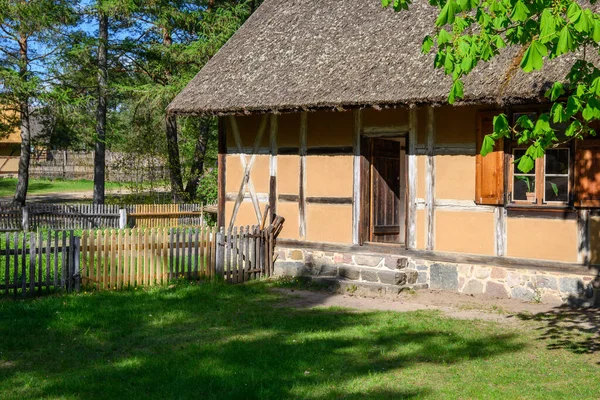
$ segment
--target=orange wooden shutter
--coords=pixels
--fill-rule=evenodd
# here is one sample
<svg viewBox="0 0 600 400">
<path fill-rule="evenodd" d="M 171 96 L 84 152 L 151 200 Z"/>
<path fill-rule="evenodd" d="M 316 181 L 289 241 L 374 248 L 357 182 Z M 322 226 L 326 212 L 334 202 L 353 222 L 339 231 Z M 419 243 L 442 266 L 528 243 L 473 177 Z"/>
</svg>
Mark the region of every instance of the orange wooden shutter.
<svg viewBox="0 0 600 400">
<path fill-rule="evenodd" d="M 504 139 L 497 141 L 493 152 L 483 157 L 480 152 L 484 136 L 493 133 L 493 118 L 499 112 L 480 112 L 478 116 L 476 168 L 476 203 L 486 205 L 504 205 L 504 185 Z"/>
<path fill-rule="evenodd" d="M 600 140 L 586 140 L 576 143 L 576 150 L 574 170 L 575 174 L 575 205 L 583 207 L 596 207 L 600 206 Z"/>
</svg>

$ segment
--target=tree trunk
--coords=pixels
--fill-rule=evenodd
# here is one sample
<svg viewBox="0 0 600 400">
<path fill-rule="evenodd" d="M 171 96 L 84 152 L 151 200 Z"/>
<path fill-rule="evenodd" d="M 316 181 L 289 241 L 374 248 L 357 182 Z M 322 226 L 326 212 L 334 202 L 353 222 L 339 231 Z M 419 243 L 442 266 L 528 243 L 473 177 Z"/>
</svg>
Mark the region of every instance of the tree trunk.
<svg viewBox="0 0 600 400">
<path fill-rule="evenodd" d="M 107 107 L 107 102 L 108 96 L 107 92 L 108 80 L 107 57 L 108 33 L 108 16 L 99 10 L 99 34 L 98 57 L 98 100 L 96 114 L 96 134 L 94 164 L 94 177 L 93 204 L 104 204 L 105 200 L 105 163 Z"/>
<path fill-rule="evenodd" d="M 196 197 L 196 193 L 204 170 L 204 163 L 210 127 L 210 119 L 204 118 L 200 120 L 200 133 L 196 144 L 193 161 L 191 168 L 190 177 L 186 186 L 186 191 L 189 201 L 193 201 Z"/>
<path fill-rule="evenodd" d="M 19 205 L 24 206 L 26 202 L 29 176 L 29 167 L 31 151 L 31 141 L 29 100 L 30 99 L 24 98 L 20 100 L 21 140 L 21 152 L 19 160 L 18 179 L 15 195 L 13 202 Z M 21 34 L 19 39 L 20 69 L 19 73 L 20 77 L 23 82 L 27 82 L 28 54 L 28 44 L 26 35 Z"/>
<path fill-rule="evenodd" d="M 180 158 L 178 145 L 177 124 L 176 117 L 168 115 L 166 118 L 166 131 L 168 160 L 168 166 L 170 175 L 172 200 L 177 203 L 182 201 L 183 187 Z"/>
<path fill-rule="evenodd" d="M 180 158 L 178 143 L 177 120 L 175 116 L 167 115 L 166 118 L 166 130 L 168 165 L 170 176 L 172 200 L 177 203 L 182 202 L 183 188 L 183 182 Z M 170 31 L 167 28 L 163 27 L 163 46 L 168 47 L 172 46 L 172 39 Z M 172 74 L 168 68 L 166 72 L 167 78 L 171 79 Z"/>
</svg>

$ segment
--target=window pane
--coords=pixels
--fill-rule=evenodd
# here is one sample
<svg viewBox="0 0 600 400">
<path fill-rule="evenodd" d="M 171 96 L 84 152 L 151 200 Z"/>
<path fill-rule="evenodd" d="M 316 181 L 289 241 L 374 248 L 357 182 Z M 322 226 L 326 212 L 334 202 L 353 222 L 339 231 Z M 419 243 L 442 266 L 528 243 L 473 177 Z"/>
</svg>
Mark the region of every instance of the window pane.
<svg viewBox="0 0 600 400">
<path fill-rule="evenodd" d="M 513 185 L 513 198 L 514 200 L 535 202 L 535 194 L 530 194 L 528 199 L 527 193 L 531 193 L 535 192 L 535 177 L 533 176 L 515 175 Z"/>
<path fill-rule="evenodd" d="M 526 153 L 526 149 L 514 149 L 513 151 L 513 155 L 514 157 L 513 162 L 515 162 L 514 169 L 516 173 L 520 172 L 518 168 L 519 159 Z M 530 172 L 529 170 L 528 174 L 535 174 L 535 170 L 536 170 L 535 166 L 536 164 L 534 160 L 534 167 Z"/>
<path fill-rule="evenodd" d="M 546 174 L 563 174 L 568 175 L 569 171 L 569 149 L 550 149 L 546 151 Z"/>
<path fill-rule="evenodd" d="M 568 202 L 568 177 L 564 177 L 547 177 L 545 184 L 545 201 L 548 202 L 553 201 Z"/>
</svg>

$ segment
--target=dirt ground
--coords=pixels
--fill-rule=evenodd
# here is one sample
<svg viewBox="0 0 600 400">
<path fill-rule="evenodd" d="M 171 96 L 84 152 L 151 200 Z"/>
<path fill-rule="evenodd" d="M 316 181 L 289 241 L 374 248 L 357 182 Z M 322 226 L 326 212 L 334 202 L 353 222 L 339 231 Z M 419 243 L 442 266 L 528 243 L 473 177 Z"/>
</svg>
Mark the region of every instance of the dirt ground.
<svg viewBox="0 0 600 400">
<path fill-rule="evenodd" d="M 342 307 L 360 310 L 378 310 L 404 312 L 420 310 L 438 310 L 450 317 L 454 318 L 471 320 L 475 319 L 506 323 L 513 323 L 518 324 L 525 320 L 534 319 L 539 316 L 548 316 L 573 312 L 582 313 L 586 310 L 576 310 L 561 306 L 524 302 L 512 299 L 495 299 L 482 295 L 469 295 L 451 292 L 431 290 L 419 290 L 415 292 L 399 294 L 396 299 L 378 298 L 370 298 L 339 294 L 335 294 L 325 291 L 313 291 L 290 289 L 275 289 L 290 296 L 283 305 L 300 308 L 323 307 Z M 585 325 L 586 330 L 600 329 L 600 318 L 596 318 L 590 323 L 589 318 L 582 318 L 581 323 Z M 595 315 L 599 315 L 597 311 L 588 310 Z"/>
</svg>

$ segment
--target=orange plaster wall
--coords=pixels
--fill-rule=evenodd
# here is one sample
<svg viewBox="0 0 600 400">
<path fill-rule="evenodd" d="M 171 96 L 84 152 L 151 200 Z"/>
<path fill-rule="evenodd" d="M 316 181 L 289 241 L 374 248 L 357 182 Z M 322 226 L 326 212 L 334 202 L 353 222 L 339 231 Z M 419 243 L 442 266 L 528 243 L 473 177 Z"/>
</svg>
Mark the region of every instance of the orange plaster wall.
<svg viewBox="0 0 600 400">
<path fill-rule="evenodd" d="M 417 198 L 421 199 L 425 199 L 426 193 L 426 161 L 427 157 L 422 155 L 416 156 L 417 162 Z"/>
<path fill-rule="evenodd" d="M 299 169 L 300 157 L 296 155 L 279 155 L 277 158 L 278 165 L 277 172 L 277 189 L 279 194 L 284 194 L 299 195 Z"/>
<path fill-rule="evenodd" d="M 241 204 L 237 214 L 236 220 L 234 222 L 234 226 L 244 226 L 248 225 L 250 226 L 259 224 L 257 220 L 255 211 L 252 203 L 248 201 L 243 201 Z M 226 204 L 226 215 L 225 213 L 226 228 L 228 227 L 231 220 L 232 215 L 235 202 L 229 200 Z M 259 202 L 261 212 L 264 211 L 266 203 Z"/>
<path fill-rule="evenodd" d="M 293 239 L 297 240 L 300 239 L 299 234 L 299 211 L 297 203 L 287 202 L 279 202 L 277 207 L 278 207 L 277 213 L 286 219 L 285 220 L 282 231 L 279 237 L 285 239 Z"/>
<path fill-rule="evenodd" d="M 435 195 L 437 199 L 470 200 L 474 200 L 475 196 L 475 173 L 476 163 L 475 156 L 465 155 L 437 155 L 435 158 Z"/>
<path fill-rule="evenodd" d="M 494 223 L 494 214 L 490 213 L 457 211 L 443 211 L 437 210 L 435 213 L 435 251 L 469 253 L 487 255 L 494 255 L 495 251 L 494 234 L 495 236 Z"/>
<path fill-rule="evenodd" d="M 405 108 L 401 108 L 377 110 L 371 108 L 363 110 L 363 126 L 392 126 L 407 125 L 409 122 L 409 111 Z"/>
<path fill-rule="evenodd" d="M 307 164 L 306 171 L 307 175 L 306 180 L 306 195 L 313 197 L 351 197 L 353 193 L 353 156 L 338 155 L 336 156 L 308 156 L 306 160 Z"/>
<path fill-rule="evenodd" d="M 336 146 L 353 146 L 354 119 L 352 111 L 339 112 L 317 111 L 308 113 L 307 128 L 307 147 Z"/>
<path fill-rule="evenodd" d="M 319 242 L 341 243 L 352 244 L 352 205 L 335 205 L 307 204 L 307 211 L 306 219 L 307 231 L 307 240 Z"/>
<path fill-rule="evenodd" d="M 508 218 L 507 223 L 507 255 L 511 257 L 527 258 L 558 261 L 569 262 L 577 262 L 577 224 L 575 220 L 531 218 Z"/>
<path fill-rule="evenodd" d="M 476 139 L 476 120 L 477 108 L 470 106 L 457 107 L 451 106 L 444 106 L 435 109 L 436 121 L 436 143 L 442 144 L 455 143 L 474 143 Z"/>
<path fill-rule="evenodd" d="M 590 235 L 590 262 L 597 265 L 600 264 L 600 216 L 591 216 L 590 219 L 589 233 Z"/>
<path fill-rule="evenodd" d="M 268 155 L 257 155 L 255 162 L 252 168 L 250 176 L 255 189 L 256 193 L 269 193 L 269 186 L 270 174 L 269 167 L 270 159 Z M 241 166 L 241 161 L 239 155 L 235 154 L 236 155 L 228 155 L 226 162 L 226 192 L 231 193 L 231 192 L 238 193 L 241 184 L 244 171 Z M 247 156 L 247 161 L 248 163 L 251 157 Z"/>
</svg>

